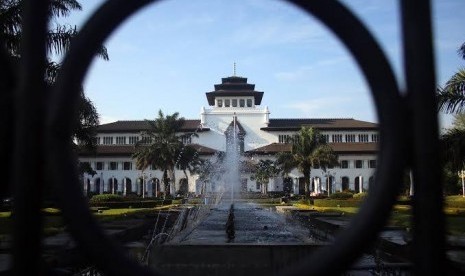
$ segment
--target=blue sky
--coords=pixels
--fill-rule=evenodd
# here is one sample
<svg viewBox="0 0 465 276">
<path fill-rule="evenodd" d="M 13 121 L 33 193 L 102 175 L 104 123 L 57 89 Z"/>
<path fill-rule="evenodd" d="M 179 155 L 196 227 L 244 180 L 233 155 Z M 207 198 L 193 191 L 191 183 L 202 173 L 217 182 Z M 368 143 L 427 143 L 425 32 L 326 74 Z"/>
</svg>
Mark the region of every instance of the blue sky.
<svg viewBox="0 0 465 276">
<path fill-rule="evenodd" d="M 132 120 L 153 119 L 160 108 L 166 115 L 178 111 L 186 119 L 199 119 L 200 108 L 208 105 L 204 92 L 213 91 L 213 85 L 221 82 L 221 78 L 233 75 L 233 64 L 236 63 L 236 75 L 247 77 L 249 82 L 256 84 L 256 90 L 265 92 L 261 106 L 269 106 L 272 118 L 349 118 L 377 122 L 375 111 L 365 80 L 350 54 L 334 35 L 317 20 L 283 1 L 273 0 L 165 0 L 145 8 L 120 26 L 105 44 L 108 50 L 110 61 L 95 59 L 84 83 L 85 93 L 94 102 L 103 123 L 119 120 Z M 432 4 L 437 83 L 441 86 L 459 68 L 465 66 L 465 62 L 457 54 L 458 47 L 465 42 L 465 0 L 433 0 Z M 343 0 L 345 4 L 357 14 L 378 40 L 389 59 L 399 79 L 399 85 L 403 87 L 402 56 L 398 1 L 360 0 Z M 60 21 L 82 27 L 87 17 L 104 1 L 90 0 L 80 0 L 84 9 Z M 441 127 L 449 127 L 453 116 L 440 114 Z"/>
</svg>

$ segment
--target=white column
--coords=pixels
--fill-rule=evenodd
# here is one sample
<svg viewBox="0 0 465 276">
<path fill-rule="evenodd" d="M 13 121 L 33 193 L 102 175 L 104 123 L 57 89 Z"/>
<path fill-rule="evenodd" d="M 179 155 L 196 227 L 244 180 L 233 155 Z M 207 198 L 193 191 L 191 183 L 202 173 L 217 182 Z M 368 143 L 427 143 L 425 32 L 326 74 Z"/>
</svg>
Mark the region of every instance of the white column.
<svg viewBox="0 0 465 276">
<path fill-rule="evenodd" d="M 126 196 L 127 192 L 126 188 L 126 184 L 127 180 L 126 178 L 127 177 L 123 178 L 123 184 L 122 182 L 123 186 L 123 190 L 122 188 L 123 192 L 123 196 Z"/>
<path fill-rule="evenodd" d="M 359 193 L 362 193 L 363 191 L 363 177 L 361 176 L 359 176 Z"/>
</svg>

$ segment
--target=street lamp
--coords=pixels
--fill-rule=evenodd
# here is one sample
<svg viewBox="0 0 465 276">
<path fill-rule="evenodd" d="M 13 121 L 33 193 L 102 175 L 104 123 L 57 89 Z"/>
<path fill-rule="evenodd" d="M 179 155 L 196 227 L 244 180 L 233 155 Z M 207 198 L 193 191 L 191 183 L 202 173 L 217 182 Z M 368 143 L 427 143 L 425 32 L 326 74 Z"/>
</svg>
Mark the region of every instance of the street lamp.
<svg viewBox="0 0 465 276">
<path fill-rule="evenodd" d="M 462 170 L 458 172 L 458 176 L 461 178 L 462 186 L 462 196 L 465 197 L 465 184 L 464 180 L 465 176 L 465 170 Z"/>
</svg>

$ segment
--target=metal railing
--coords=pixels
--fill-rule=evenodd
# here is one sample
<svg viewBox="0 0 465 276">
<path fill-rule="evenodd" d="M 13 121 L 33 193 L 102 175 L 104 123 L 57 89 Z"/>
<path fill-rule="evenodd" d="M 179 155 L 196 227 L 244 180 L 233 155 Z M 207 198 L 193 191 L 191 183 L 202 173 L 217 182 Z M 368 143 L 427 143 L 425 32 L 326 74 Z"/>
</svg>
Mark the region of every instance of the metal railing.
<svg viewBox="0 0 465 276">
<path fill-rule="evenodd" d="M 402 24 L 406 91 L 400 92 L 391 67 L 377 42 L 356 16 L 336 0 L 289 0 L 295 5 L 322 21 L 345 45 L 360 67 L 370 87 L 378 115 L 381 137 L 376 182 L 359 212 L 352 220 L 349 228 L 338 236 L 333 245 L 319 249 L 282 273 L 288 275 L 331 275 L 343 273 L 373 242 L 387 220 L 399 188 L 403 171 L 412 168 L 415 180 L 415 194 L 413 201 L 413 272 L 418 275 L 439 275 L 445 272 L 444 225 L 438 157 L 438 128 L 435 93 L 435 71 L 432 46 L 430 1 L 422 0 L 400 1 Z M 42 218 L 40 213 L 41 197 L 46 181 L 52 181 L 59 192 L 63 214 L 70 232 L 82 251 L 100 270 L 109 275 L 153 275 L 158 273 L 126 257 L 121 248 L 104 234 L 89 211 L 81 191 L 76 164 L 76 158 L 70 145 L 71 126 L 77 117 L 77 106 L 81 83 L 98 48 L 120 24 L 146 5 L 157 1 L 143 0 L 108 0 L 91 16 L 77 36 L 65 58 L 54 89 L 49 92 L 44 84 L 45 52 L 45 34 L 47 23 L 48 0 L 24 0 L 22 51 L 17 75 L 5 52 L 0 55 L 3 70 L 1 91 L 3 101 L 2 106 L 9 107 L 15 112 L 6 114 L 10 128 L 5 127 L 7 140 L 12 143 L 8 161 L 13 165 L 5 173 L 15 191 L 15 204 L 13 260 L 12 272 L 17 275 L 30 275 L 31 271 L 46 275 L 47 269 L 41 261 L 41 234 Z M 24 173 L 23 168 L 28 168 L 28 173 Z"/>
</svg>

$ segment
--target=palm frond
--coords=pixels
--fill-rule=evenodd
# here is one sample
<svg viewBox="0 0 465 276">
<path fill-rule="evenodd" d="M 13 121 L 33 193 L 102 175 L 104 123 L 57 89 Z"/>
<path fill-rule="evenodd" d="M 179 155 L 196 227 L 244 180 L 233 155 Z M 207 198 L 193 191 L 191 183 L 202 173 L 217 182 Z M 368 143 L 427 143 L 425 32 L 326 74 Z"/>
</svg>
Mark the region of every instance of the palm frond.
<svg viewBox="0 0 465 276">
<path fill-rule="evenodd" d="M 438 105 L 439 109 L 447 113 L 458 113 L 464 111 L 465 105 L 465 69 L 460 69 L 457 73 L 452 76 L 446 83 L 446 85 L 442 88 L 437 88 L 438 101 Z"/>
</svg>

